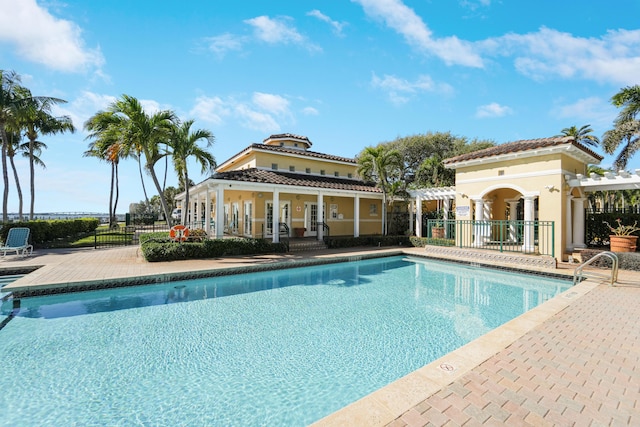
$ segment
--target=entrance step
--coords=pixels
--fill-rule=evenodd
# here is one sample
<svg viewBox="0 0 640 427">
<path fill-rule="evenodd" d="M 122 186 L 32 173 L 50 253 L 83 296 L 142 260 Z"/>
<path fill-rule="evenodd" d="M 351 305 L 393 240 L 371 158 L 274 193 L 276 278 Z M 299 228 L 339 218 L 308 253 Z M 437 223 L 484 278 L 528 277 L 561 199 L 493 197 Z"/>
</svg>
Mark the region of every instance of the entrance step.
<svg viewBox="0 0 640 427">
<path fill-rule="evenodd" d="M 289 251 L 292 252 L 313 251 L 322 250 L 326 250 L 327 248 L 326 244 L 322 241 L 318 241 L 317 239 L 291 239 L 289 243 Z"/>
</svg>

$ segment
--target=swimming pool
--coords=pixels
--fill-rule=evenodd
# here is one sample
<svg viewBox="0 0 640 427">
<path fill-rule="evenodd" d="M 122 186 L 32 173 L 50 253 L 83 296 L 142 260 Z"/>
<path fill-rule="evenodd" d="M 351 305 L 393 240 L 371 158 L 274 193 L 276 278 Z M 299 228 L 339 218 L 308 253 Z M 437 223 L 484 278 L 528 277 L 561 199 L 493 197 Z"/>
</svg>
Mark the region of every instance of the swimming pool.
<svg viewBox="0 0 640 427">
<path fill-rule="evenodd" d="M 526 311 L 569 287 L 570 282 L 406 257 L 387 258 L 154 285 L 23 299 L 18 314 L 0 331 L 0 358 L 5 373 L 0 380 L 3 425 L 138 425 L 307 425 L 457 348 Z M 10 313 L 11 306 L 3 305 L 3 315 Z"/>
</svg>

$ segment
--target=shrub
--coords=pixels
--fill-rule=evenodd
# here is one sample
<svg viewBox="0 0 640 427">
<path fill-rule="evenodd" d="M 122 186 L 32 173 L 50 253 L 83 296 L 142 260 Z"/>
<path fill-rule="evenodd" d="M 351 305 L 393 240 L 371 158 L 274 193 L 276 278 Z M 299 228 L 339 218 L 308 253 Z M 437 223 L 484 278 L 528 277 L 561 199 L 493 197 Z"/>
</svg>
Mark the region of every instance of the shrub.
<svg viewBox="0 0 640 427">
<path fill-rule="evenodd" d="M 79 218 L 81 219 L 63 220 L 49 220 L 17 221 L 4 224 L 0 230 L 0 238 L 5 242 L 9 229 L 16 227 L 26 227 L 31 229 L 30 236 L 32 244 L 36 245 L 56 240 L 85 235 L 94 232 L 99 224 L 99 220 L 95 218 Z"/>
<path fill-rule="evenodd" d="M 141 235 L 140 242 L 143 255 L 147 261 L 152 262 L 204 258 L 213 258 L 227 256 L 250 255 L 268 253 L 282 253 L 288 250 L 284 243 L 273 243 L 267 240 L 255 239 L 202 239 L 202 241 L 188 241 L 181 243 L 171 241 L 168 236 L 168 232 L 157 232 Z"/>
</svg>

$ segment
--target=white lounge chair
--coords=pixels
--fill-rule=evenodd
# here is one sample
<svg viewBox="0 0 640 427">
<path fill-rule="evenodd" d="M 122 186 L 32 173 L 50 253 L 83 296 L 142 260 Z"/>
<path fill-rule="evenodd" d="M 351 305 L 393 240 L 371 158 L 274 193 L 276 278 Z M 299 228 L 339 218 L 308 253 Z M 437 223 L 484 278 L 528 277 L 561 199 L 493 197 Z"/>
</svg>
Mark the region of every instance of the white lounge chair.
<svg viewBox="0 0 640 427">
<path fill-rule="evenodd" d="M 3 253 L 4 258 L 8 252 L 16 251 L 16 255 L 20 255 L 21 252 L 23 257 L 32 253 L 33 247 L 29 242 L 30 229 L 26 227 L 15 227 L 10 229 L 7 235 L 7 238 L 4 244 L 0 249 Z"/>
</svg>

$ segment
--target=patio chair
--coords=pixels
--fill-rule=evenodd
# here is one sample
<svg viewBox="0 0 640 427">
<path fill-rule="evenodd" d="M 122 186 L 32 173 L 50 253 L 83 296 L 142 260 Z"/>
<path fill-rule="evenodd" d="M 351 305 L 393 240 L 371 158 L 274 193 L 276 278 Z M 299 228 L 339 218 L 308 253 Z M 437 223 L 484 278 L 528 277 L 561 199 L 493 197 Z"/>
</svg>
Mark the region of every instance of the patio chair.
<svg viewBox="0 0 640 427">
<path fill-rule="evenodd" d="M 30 255 L 32 253 L 33 247 L 29 242 L 30 229 L 26 227 L 14 227 L 9 230 L 5 243 L 0 249 L 3 253 L 4 258 L 8 252 L 15 251 L 17 256 L 22 252 L 22 256 Z"/>
</svg>

